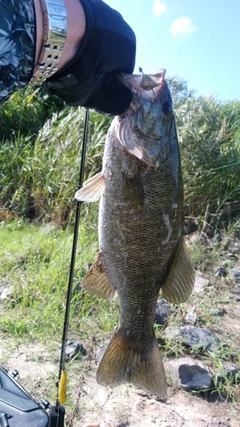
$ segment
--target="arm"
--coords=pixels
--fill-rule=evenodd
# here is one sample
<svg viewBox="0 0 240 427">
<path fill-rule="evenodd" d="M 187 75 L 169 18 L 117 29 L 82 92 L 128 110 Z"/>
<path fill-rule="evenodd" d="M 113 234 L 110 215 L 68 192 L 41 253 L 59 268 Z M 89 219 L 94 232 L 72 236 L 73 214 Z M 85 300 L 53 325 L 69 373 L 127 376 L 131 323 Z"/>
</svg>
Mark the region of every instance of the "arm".
<svg viewBox="0 0 240 427">
<path fill-rule="evenodd" d="M 115 115 L 121 114 L 127 110 L 132 98 L 132 94 L 130 90 L 121 84 L 118 77 L 121 72 L 132 74 L 134 68 L 136 44 L 135 36 L 132 30 L 119 13 L 111 8 L 101 0 L 81 0 L 85 16 L 86 29 L 74 59 L 49 79 L 44 84 L 49 93 L 57 95 L 61 98 L 69 105 L 75 106 L 80 105 L 96 109 L 103 112 Z"/>
<path fill-rule="evenodd" d="M 53 69 L 50 76 L 44 71 L 41 81 L 49 93 L 57 95 L 69 105 L 81 105 L 114 115 L 123 113 L 128 107 L 132 97 L 132 93 L 117 80 L 120 72 L 132 73 L 134 67 L 136 43 L 134 33 L 118 12 L 112 9 L 101 0 L 65 0 L 59 3 L 66 16 L 64 23 L 64 47 L 59 56 L 59 63 Z M 6 100 L 15 90 L 19 90 L 28 84 L 36 84 L 36 72 L 42 53 L 46 20 L 43 15 L 43 9 L 42 0 L 9 0 L 7 8 L 5 6 L 5 0 L 0 0 L 0 27 L 3 31 L 0 35 L 0 102 Z"/>
<path fill-rule="evenodd" d="M 82 5 L 79 0 L 64 0 L 64 4 L 66 9 L 67 19 L 67 24 L 66 39 L 63 51 L 60 62 L 58 66 L 58 71 L 60 71 L 73 59 L 77 52 L 79 48 L 80 44 L 83 39 L 86 29 L 86 22 L 84 10 Z M 35 62 L 35 66 L 37 65 L 40 54 L 42 49 L 43 41 L 43 15 L 42 11 L 41 0 L 34 0 L 35 13 L 36 19 L 36 43 Z"/>
</svg>

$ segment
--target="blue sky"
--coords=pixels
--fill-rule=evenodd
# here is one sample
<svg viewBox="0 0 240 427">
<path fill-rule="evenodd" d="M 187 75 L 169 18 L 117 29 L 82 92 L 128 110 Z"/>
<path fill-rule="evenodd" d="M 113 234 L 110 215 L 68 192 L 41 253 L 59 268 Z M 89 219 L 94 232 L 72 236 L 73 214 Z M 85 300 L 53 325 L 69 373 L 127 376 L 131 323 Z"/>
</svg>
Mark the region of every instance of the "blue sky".
<svg viewBox="0 0 240 427">
<path fill-rule="evenodd" d="M 240 100 L 240 0 L 112 0 L 103 0 L 108 4 L 119 11 L 135 32 L 137 39 L 136 73 L 141 66 L 145 73 L 153 73 L 160 68 L 166 68 L 168 76 L 179 76 L 188 82 L 188 88 L 197 90 L 197 95 L 214 95 L 217 100 L 226 101 L 236 99 Z"/>
</svg>

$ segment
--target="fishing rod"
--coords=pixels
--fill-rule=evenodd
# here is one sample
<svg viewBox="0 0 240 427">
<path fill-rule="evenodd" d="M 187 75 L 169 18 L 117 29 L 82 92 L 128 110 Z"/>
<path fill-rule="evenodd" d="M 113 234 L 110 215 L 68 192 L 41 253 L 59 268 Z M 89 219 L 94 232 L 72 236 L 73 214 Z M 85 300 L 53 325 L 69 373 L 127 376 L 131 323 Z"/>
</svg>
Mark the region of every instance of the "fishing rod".
<svg viewBox="0 0 240 427">
<path fill-rule="evenodd" d="M 65 359 L 67 336 L 68 331 L 70 310 L 75 262 L 80 218 L 81 206 L 82 202 L 77 201 L 76 206 L 76 211 L 74 228 L 72 249 L 69 273 L 66 304 L 61 347 L 59 371 L 59 378 L 57 384 L 57 394 L 55 406 L 51 406 L 49 402 L 42 399 L 37 403 L 29 394 L 17 381 L 19 376 L 17 371 L 7 372 L 4 368 L 0 368 L 0 427 L 19 427 L 23 426 L 46 427 L 64 427 L 64 422 L 65 410 L 63 405 L 66 401 L 66 396 L 67 374 L 65 368 Z M 89 110 L 85 109 L 84 125 L 80 166 L 78 189 L 82 187 L 83 183 L 84 169 L 88 131 Z"/>
<path fill-rule="evenodd" d="M 70 265 L 68 286 L 65 313 L 65 317 L 63 325 L 63 330 L 61 352 L 60 358 L 59 377 L 58 389 L 56 403 L 55 407 L 52 408 L 53 416 L 58 420 L 58 424 L 56 424 L 56 427 L 63 427 L 64 413 L 65 413 L 64 409 L 62 405 L 66 402 L 66 394 L 67 374 L 65 370 L 65 358 L 67 337 L 69 322 L 70 307 L 71 303 L 74 269 L 76 254 L 78 235 L 80 216 L 82 202 L 77 201 L 76 207 L 76 211 L 74 229 L 72 249 L 71 260 Z M 85 115 L 83 137 L 81 158 L 78 188 L 79 190 L 83 184 L 84 171 L 84 167 L 86 151 L 87 140 L 88 126 L 89 110 L 85 109 Z M 55 424 L 51 424 L 50 427 L 55 427 Z"/>
</svg>

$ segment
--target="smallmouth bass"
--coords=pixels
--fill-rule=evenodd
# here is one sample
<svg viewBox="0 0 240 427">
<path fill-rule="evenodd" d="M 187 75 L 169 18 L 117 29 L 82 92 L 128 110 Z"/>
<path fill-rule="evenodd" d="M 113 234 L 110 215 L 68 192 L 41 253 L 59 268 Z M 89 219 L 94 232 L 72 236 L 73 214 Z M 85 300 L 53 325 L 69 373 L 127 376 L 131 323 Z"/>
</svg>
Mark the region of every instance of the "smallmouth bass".
<svg viewBox="0 0 240 427">
<path fill-rule="evenodd" d="M 102 172 L 89 179 L 75 195 L 78 200 L 90 202 L 96 201 L 100 196 L 99 219 L 99 252 L 96 260 L 82 281 L 82 287 L 91 293 L 110 300 L 118 295 L 120 303 L 120 326 L 113 336 L 98 368 L 97 380 L 100 384 L 113 387 L 119 384 L 129 382 L 161 398 L 166 400 L 167 390 L 165 373 L 153 326 L 156 302 L 161 288 L 162 297 L 170 302 L 177 303 L 186 301 L 190 295 L 194 282 L 194 272 L 183 236 L 183 192 L 180 157 L 171 95 L 165 80 L 165 70 L 161 70 L 154 75 L 122 75 L 122 82 L 133 91 L 133 99 L 127 112 L 113 120 L 107 135 L 104 153 Z"/>
</svg>

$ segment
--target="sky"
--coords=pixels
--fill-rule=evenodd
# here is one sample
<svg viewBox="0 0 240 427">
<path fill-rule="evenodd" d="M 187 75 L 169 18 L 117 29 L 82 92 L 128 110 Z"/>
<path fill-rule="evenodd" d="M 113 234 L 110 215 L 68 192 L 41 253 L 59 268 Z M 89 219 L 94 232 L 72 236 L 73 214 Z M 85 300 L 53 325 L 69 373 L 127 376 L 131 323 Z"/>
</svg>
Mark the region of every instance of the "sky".
<svg viewBox="0 0 240 427">
<path fill-rule="evenodd" d="M 143 69 L 144 73 L 153 73 L 162 68 L 166 68 L 167 72 L 166 76 L 177 76 L 187 81 L 189 89 L 195 89 L 198 96 L 213 96 L 219 101 L 240 100 L 240 0 L 111 0 L 103 0 L 110 6 L 119 11 L 135 32 L 137 40 L 137 48 L 135 73 L 139 73 L 139 66 Z"/>
</svg>

